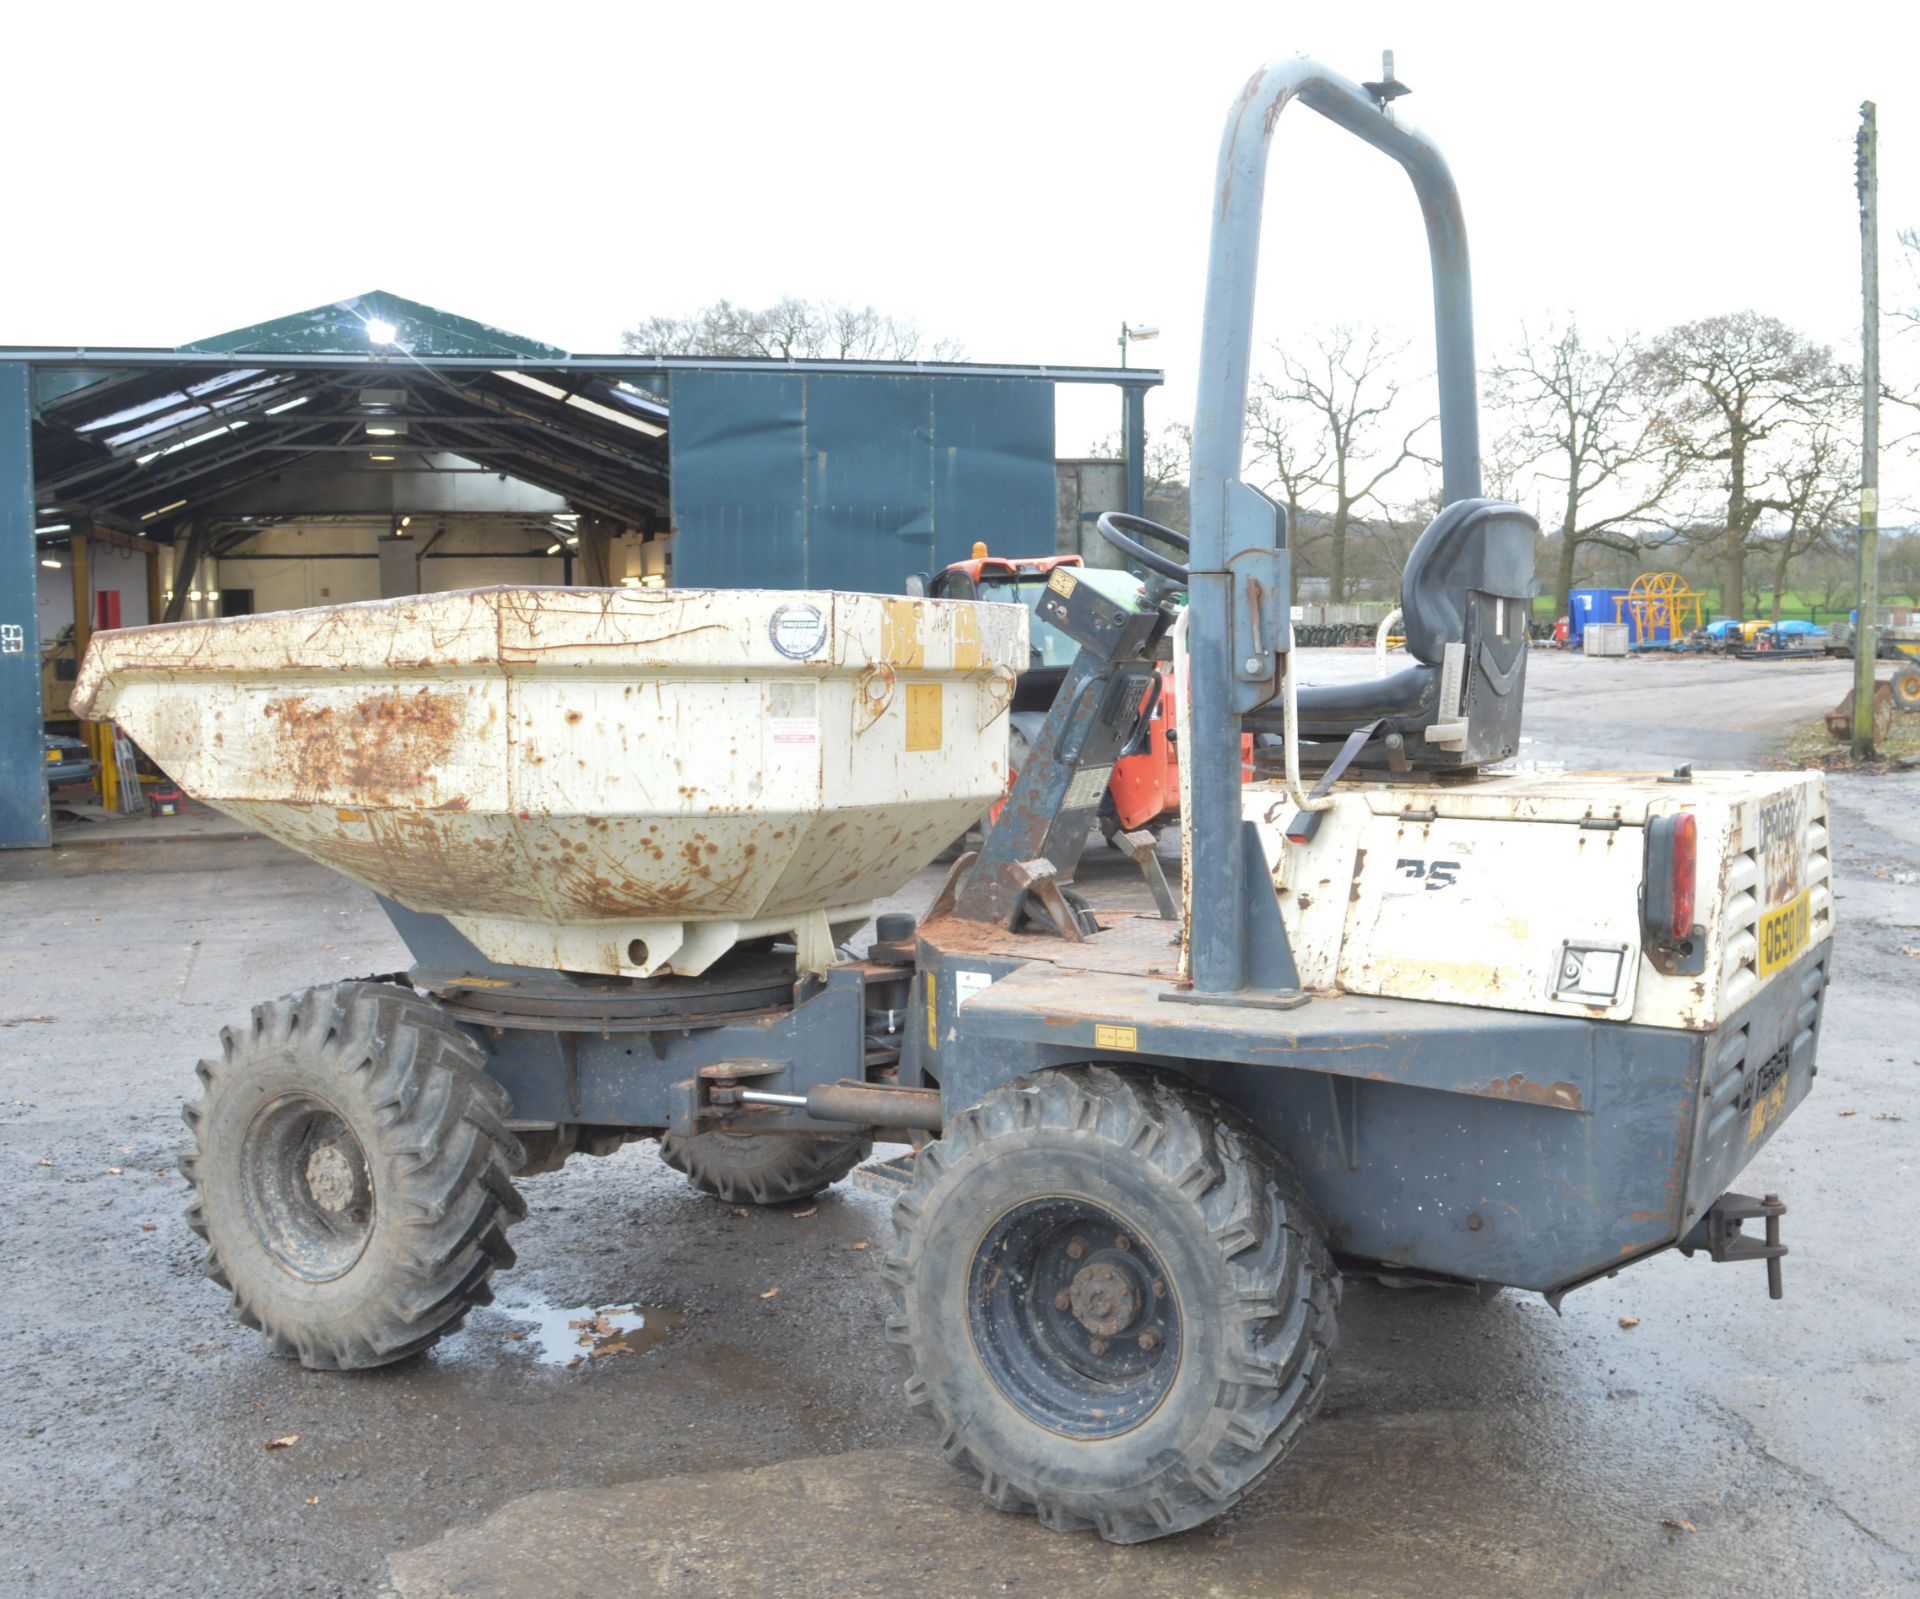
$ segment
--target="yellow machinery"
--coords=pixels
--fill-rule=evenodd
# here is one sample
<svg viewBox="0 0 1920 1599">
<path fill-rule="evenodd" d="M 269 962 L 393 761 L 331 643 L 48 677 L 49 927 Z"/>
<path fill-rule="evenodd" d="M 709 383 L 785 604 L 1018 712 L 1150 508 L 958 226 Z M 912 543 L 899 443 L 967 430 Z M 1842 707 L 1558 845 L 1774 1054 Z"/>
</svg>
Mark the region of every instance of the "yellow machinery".
<svg viewBox="0 0 1920 1599">
<path fill-rule="evenodd" d="M 1675 572 L 1641 574 L 1635 579 L 1626 595 L 1615 598 L 1615 621 L 1632 619 L 1634 641 L 1681 640 L 1690 629 L 1703 624 L 1703 596 L 1692 589 L 1684 577 Z"/>
</svg>

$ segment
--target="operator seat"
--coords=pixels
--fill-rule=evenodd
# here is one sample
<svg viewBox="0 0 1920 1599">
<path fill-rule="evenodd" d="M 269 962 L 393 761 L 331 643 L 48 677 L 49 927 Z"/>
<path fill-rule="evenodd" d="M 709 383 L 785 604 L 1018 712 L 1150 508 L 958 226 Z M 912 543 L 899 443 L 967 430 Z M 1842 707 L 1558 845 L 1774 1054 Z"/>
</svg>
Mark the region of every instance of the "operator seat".
<svg viewBox="0 0 1920 1599">
<path fill-rule="evenodd" d="M 1401 603 L 1405 647 L 1415 663 L 1383 678 L 1300 688 L 1297 693 L 1303 765 L 1326 766 L 1348 735 L 1371 724 L 1379 724 L 1352 762 L 1354 766 L 1425 771 L 1467 770 L 1509 757 L 1518 748 L 1538 524 L 1530 514 L 1511 503 L 1479 498 L 1453 502 L 1436 515 L 1414 546 L 1403 573 Z M 1278 707 L 1259 713 L 1265 728 L 1277 731 Z"/>
</svg>

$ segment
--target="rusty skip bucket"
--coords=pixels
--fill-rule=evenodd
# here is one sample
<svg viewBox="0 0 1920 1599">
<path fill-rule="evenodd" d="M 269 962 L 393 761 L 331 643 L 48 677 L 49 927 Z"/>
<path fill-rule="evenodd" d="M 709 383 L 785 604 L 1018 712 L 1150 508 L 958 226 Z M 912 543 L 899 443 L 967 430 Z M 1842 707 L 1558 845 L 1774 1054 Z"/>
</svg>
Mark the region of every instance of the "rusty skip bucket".
<svg viewBox="0 0 1920 1599">
<path fill-rule="evenodd" d="M 1004 789 L 1012 680 L 1028 654 L 1025 608 L 841 593 L 502 587 L 97 633 L 72 693 L 76 713 L 121 724 L 188 793 L 413 910 L 445 915 L 490 961 L 611 975 L 698 974 L 740 939 L 791 934 L 809 971 L 830 962 L 834 943 L 962 832 Z"/>
</svg>

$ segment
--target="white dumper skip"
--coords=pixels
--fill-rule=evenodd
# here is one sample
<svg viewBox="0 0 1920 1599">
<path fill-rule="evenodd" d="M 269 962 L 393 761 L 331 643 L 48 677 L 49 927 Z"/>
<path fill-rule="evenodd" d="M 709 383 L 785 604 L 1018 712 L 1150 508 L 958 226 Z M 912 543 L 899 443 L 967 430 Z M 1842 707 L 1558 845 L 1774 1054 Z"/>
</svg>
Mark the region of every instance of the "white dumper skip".
<svg viewBox="0 0 1920 1599">
<path fill-rule="evenodd" d="M 410 909 L 446 916 L 488 959 L 505 964 L 615 975 L 698 974 L 740 940 L 792 936 L 804 970 L 824 970 L 836 942 L 996 800 L 1006 786 L 1007 716 L 1015 671 L 1028 657 L 1024 608 L 822 592 L 596 590 L 504 587 L 110 632 L 95 637 L 72 696 L 80 715 L 119 722 L 187 792 Z"/>
</svg>

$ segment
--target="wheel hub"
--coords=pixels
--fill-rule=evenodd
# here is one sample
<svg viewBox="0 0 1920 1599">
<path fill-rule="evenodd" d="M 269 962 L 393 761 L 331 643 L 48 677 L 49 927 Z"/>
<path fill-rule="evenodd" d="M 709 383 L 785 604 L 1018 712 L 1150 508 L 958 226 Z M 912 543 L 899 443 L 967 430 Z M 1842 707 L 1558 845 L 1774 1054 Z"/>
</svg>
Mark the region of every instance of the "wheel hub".
<svg viewBox="0 0 1920 1599">
<path fill-rule="evenodd" d="M 355 1164 L 337 1144 L 327 1141 L 317 1146 L 308 1157 L 305 1175 L 308 1188 L 315 1202 L 324 1210 L 337 1213 L 347 1210 L 354 1200 L 358 1185 Z"/>
<path fill-rule="evenodd" d="M 240 1175 L 247 1216 L 260 1247 L 282 1270 L 310 1282 L 326 1282 L 344 1275 L 361 1257 L 373 1232 L 375 1196 L 370 1168 L 360 1141 L 338 1109 L 316 1095 L 295 1090 L 260 1108 L 245 1134 L 240 1156 Z"/>
<path fill-rule="evenodd" d="M 1118 1436 L 1145 1421 L 1171 1390 L 1181 1362 L 1182 1328 L 1178 1302 L 1153 1244 L 1104 1207 L 1077 1197 L 1053 1196 L 1029 1201 L 1006 1213 L 977 1245 L 969 1272 L 968 1315 L 973 1341 L 985 1370 L 1007 1400 L 1034 1420 L 1064 1436 L 1091 1439 Z"/>
<path fill-rule="evenodd" d="M 1103 1259 L 1088 1265 L 1076 1274 L 1068 1291 L 1070 1309 L 1081 1326 L 1094 1335 L 1111 1338 L 1130 1325 L 1138 1313 L 1141 1297 L 1130 1272 L 1124 1267 Z"/>
</svg>

